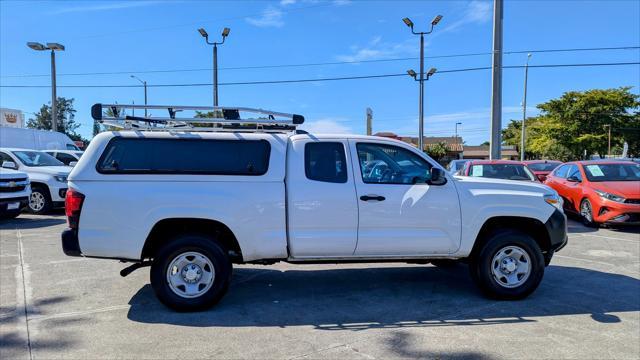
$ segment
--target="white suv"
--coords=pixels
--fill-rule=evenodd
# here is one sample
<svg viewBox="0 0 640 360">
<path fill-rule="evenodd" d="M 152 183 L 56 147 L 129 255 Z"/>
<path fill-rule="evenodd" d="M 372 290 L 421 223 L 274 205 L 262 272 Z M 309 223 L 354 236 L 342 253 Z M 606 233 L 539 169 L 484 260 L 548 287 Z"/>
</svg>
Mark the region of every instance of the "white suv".
<svg viewBox="0 0 640 360">
<path fill-rule="evenodd" d="M 67 178 L 71 170 L 71 167 L 66 166 L 61 162 L 44 152 L 35 150 L 11 148 L 0 148 L 0 162 L 8 162 L 15 165 L 14 169 L 27 173 L 31 181 L 31 191 L 30 200 L 27 208 L 31 213 L 38 214 L 43 214 L 49 211 L 51 208 L 64 206 L 64 202 L 67 189 Z"/>
</svg>

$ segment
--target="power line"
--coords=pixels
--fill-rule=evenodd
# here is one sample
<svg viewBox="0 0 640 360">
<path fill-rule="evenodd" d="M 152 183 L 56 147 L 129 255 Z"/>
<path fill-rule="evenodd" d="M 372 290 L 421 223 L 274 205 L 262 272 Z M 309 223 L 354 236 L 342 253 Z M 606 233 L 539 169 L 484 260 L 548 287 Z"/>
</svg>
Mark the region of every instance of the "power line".
<svg viewBox="0 0 640 360">
<path fill-rule="evenodd" d="M 257 81 L 233 82 L 219 83 L 220 86 L 245 85 L 279 84 L 292 83 L 320 82 L 327 81 L 356 80 L 397 77 L 408 76 L 405 72 L 395 74 L 383 74 L 356 76 L 348 76 L 305 79 L 273 80 Z M 640 65 L 640 62 L 615 62 L 613 63 L 595 63 L 561 64 L 529 65 L 529 68 L 547 68 L 570 67 L 618 66 L 633 65 Z M 138 88 L 144 86 L 137 84 L 129 84 L 125 85 L 58 85 L 57 88 Z M 212 86 L 212 83 L 187 83 L 183 84 L 148 84 L 147 87 L 191 87 Z M 475 67 L 473 68 L 468 68 L 445 70 L 438 71 L 438 74 L 464 72 L 484 70 L 488 70 L 492 67 Z M 51 85 L 0 85 L 0 88 L 49 88 Z M 513 69 L 524 68 L 523 65 L 503 66 L 504 69 Z"/>
<path fill-rule="evenodd" d="M 248 70 L 257 69 L 280 68 L 306 67 L 336 65 L 374 63 L 418 60 L 418 57 L 403 57 L 401 58 L 395 58 L 368 60 L 341 61 L 291 64 L 255 65 L 250 66 L 222 67 L 218 70 Z M 170 69 L 131 71 L 97 72 L 71 73 L 62 73 L 56 75 L 58 76 L 79 76 L 102 75 L 140 74 L 163 73 L 192 72 L 212 71 L 212 68 L 194 68 L 192 69 Z M 640 49 L 640 46 L 625 46 L 623 47 L 604 47 L 582 48 L 556 49 L 524 50 L 503 52 L 506 55 L 512 54 L 533 53 L 575 52 L 584 51 L 598 51 L 629 50 Z M 445 58 L 466 57 L 487 55 L 491 55 L 491 52 L 480 52 L 476 53 L 467 53 L 427 56 L 425 58 L 432 59 Z M 16 75 L 4 75 L 0 77 L 5 78 L 49 77 L 51 74 L 20 74 Z"/>
</svg>

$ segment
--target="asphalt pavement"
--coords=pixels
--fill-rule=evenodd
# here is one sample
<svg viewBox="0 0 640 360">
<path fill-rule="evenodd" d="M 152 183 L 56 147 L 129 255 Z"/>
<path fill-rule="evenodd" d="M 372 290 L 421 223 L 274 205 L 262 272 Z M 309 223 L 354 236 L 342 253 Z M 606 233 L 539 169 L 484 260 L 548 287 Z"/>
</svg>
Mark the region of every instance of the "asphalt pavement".
<svg viewBox="0 0 640 360">
<path fill-rule="evenodd" d="M 149 268 L 139 269 L 124 279 L 118 273 L 125 265 L 114 261 L 67 257 L 61 251 L 60 234 L 66 225 L 64 215 L 48 216 L 21 215 L 18 219 L 0 222 L 0 359 L 186 358 L 257 359 L 497 358 L 573 358 L 577 359 L 640 358 L 640 228 L 589 229 L 571 220 L 569 245 L 555 256 L 536 292 L 523 301 L 494 301 L 483 298 L 469 279 L 467 267 L 438 268 L 428 265 L 381 264 L 327 265 L 292 265 L 284 263 L 269 266 L 247 265 L 235 267 L 232 284 L 226 297 L 213 309 L 198 313 L 175 313 L 157 301 L 149 284 Z"/>
</svg>

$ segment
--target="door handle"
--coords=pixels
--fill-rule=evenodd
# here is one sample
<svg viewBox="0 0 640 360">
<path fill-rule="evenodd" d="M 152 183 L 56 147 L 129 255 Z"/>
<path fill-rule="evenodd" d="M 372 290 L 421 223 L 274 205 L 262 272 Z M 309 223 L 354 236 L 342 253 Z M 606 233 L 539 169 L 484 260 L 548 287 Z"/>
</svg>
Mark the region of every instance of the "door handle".
<svg viewBox="0 0 640 360">
<path fill-rule="evenodd" d="M 375 200 L 378 201 L 384 201 L 386 198 L 384 196 L 374 195 L 364 195 L 360 197 L 360 200 L 365 201 Z"/>
</svg>

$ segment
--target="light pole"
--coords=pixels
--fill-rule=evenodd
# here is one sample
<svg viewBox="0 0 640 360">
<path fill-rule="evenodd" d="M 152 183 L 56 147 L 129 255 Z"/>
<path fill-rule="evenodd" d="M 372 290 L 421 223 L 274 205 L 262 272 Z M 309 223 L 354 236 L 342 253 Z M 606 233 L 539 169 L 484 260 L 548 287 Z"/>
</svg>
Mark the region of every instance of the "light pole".
<svg viewBox="0 0 640 360">
<path fill-rule="evenodd" d="M 457 128 L 458 130 L 458 125 L 462 125 L 462 122 L 456 122 L 455 125 L 455 151 L 457 151 L 458 147 L 458 133 Z"/>
<path fill-rule="evenodd" d="M 424 111 L 423 113 L 424 101 L 424 81 L 428 81 L 430 77 L 436 73 L 437 69 L 432 67 L 426 74 L 426 78 L 422 79 L 417 79 L 417 73 L 412 69 L 407 70 L 407 74 L 413 78 L 420 83 L 420 99 L 419 104 L 420 102 L 419 129 L 419 134 L 418 145 L 423 152 L 424 150 L 424 143 L 423 145 L 424 137 L 424 123 L 423 119 Z"/>
<path fill-rule="evenodd" d="M 52 97 L 51 106 L 52 126 L 52 130 L 56 132 L 58 131 L 57 126 L 57 106 L 56 83 L 55 51 L 64 51 L 65 47 L 61 44 L 57 43 L 47 43 L 46 46 L 40 43 L 36 42 L 28 42 L 27 46 L 32 49 L 38 51 L 51 50 L 51 79 Z"/>
<path fill-rule="evenodd" d="M 611 124 L 607 124 L 603 126 L 608 128 L 608 158 L 611 158 Z"/>
<path fill-rule="evenodd" d="M 142 80 L 136 76 L 134 75 L 130 75 L 130 77 L 135 79 L 142 83 L 144 87 L 144 101 L 145 107 L 147 104 L 147 82 Z M 147 118 L 147 108 L 145 108 L 145 118 Z"/>
<path fill-rule="evenodd" d="M 525 161 L 525 129 L 526 117 L 527 95 L 528 68 L 529 62 L 532 53 L 528 53 L 525 68 L 524 88 L 523 105 L 523 116 L 521 132 L 521 161 Z"/>
<path fill-rule="evenodd" d="M 434 26 L 438 24 L 442 17 L 441 15 L 437 15 L 431 22 L 431 26 L 429 32 L 415 32 L 413 22 L 408 18 L 403 18 L 403 22 L 411 29 L 412 34 L 416 35 L 420 35 L 420 83 L 419 116 L 419 143 L 420 151 L 424 151 L 424 106 L 423 108 L 424 93 L 424 34 L 430 34 L 433 30 Z"/>
<path fill-rule="evenodd" d="M 222 32 L 222 42 L 210 42 L 208 38 L 208 34 L 204 28 L 199 28 L 198 31 L 201 35 L 201 36 L 205 38 L 206 43 L 213 46 L 213 100 L 214 106 L 218 106 L 218 94 L 217 63 L 217 46 L 224 44 L 226 38 L 230 32 L 229 28 L 225 27 Z"/>
</svg>

